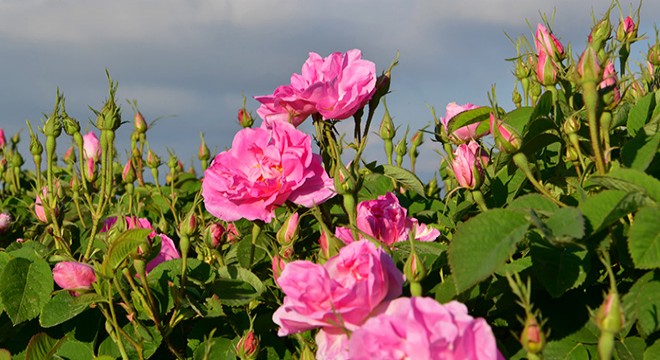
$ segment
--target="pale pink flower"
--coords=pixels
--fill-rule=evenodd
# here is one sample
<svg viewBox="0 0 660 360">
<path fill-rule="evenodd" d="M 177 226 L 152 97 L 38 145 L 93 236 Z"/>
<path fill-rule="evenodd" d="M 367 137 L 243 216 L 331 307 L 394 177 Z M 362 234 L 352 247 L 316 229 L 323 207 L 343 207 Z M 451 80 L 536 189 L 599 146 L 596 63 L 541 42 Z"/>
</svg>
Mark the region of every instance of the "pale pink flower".
<svg viewBox="0 0 660 360">
<path fill-rule="evenodd" d="M 331 328 L 323 328 L 316 335 L 315 340 L 317 347 L 316 356 L 316 360 L 348 360 L 348 337 L 345 331 L 341 329 Z"/>
<path fill-rule="evenodd" d="M 355 331 L 381 302 L 398 297 L 402 291 L 403 275 L 396 267 L 391 257 L 380 248 L 376 248 L 371 242 L 364 240 L 347 245 L 341 249 L 338 255 L 329 259 L 323 266 L 309 261 L 294 261 L 287 264 L 276 282 L 286 295 L 282 304 L 273 315 L 273 321 L 280 326 L 278 335 L 283 336 L 320 327 L 343 328 Z"/>
<path fill-rule="evenodd" d="M 263 104 L 257 111 L 264 121 L 287 121 L 297 126 L 310 115 L 319 112 L 324 119 L 342 120 L 350 117 L 358 110 L 367 104 L 375 92 L 377 79 L 374 63 L 363 59 L 360 50 L 355 49 L 344 53 L 336 52 L 323 59 L 319 54 L 312 52 L 302 68 L 301 74 L 292 74 L 290 84 L 278 87 L 272 95 L 260 96 L 254 98 Z"/>
<path fill-rule="evenodd" d="M 63 289 L 69 290 L 72 295 L 76 296 L 80 295 L 74 290 L 90 289 L 93 282 L 96 281 L 94 270 L 91 266 L 83 263 L 71 261 L 64 261 L 56 264 L 52 271 L 54 282 Z"/>
<path fill-rule="evenodd" d="M 3 212 L 4 213 L 0 213 L 0 234 L 1 234 L 7 231 L 11 225 L 12 219 L 11 215 Z"/>
<path fill-rule="evenodd" d="M 433 241 L 440 235 L 439 231 L 423 224 L 419 224 L 417 219 L 407 216 L 407 210 L 401 206 L 396 196 L 392 193 L 388 193 L 373 200 L 368 200 L 360 202 L 357 207 L 357 228 L 362 232 L 378 240 L 388 247 L 392 247 L 394 243 L 408 240 L 410 232 L 414 229 L 415 233 L 415 239 L 421 241 Z M 355 240 L 352 232 L 349 228 L 343 227 L 336 227 L 334 236 L 348 244 Z M 364 239 L 363 235 L 359 234 L 359 239 Z"/>
<path fill-rule="evenodd" d="M 325 201 L 334 195 L 333 181 L 323 168 L 320 155 L 312 153 L 311 137 L 287 122 L 273 122 L 270 129 L 264 128 L 246 128 L 239 131 L 234 138 L 232 148 L 217 155 L 205 173 L 202 182 L 202 192 L 206 209 L 215 216 L 225 221 L 234 221 L 242 218 L 270 222 L 274 217 L 274 210 L 288 200 L 300 205 L 310 208 Z"/>
<path fill-rule="evenodd" d="M 47 215 L 43 205 L 43 201 L 48 198 L 48 187 L 44 186 L 41 190 L 41 194 L 37 193 L 35 200 L 35 214 L 38 220 L 46 224 L 50 220 Z M 53 214 L 56 218 L 59 214 L 59 209 L 56 204 L 53 210 Z M 56 192 L 60 193 L 60 189 L 58 180 L 55 183 Z"/>
<path fill-rule="evenodd" d="M 99 140 L 94 132 L 90 131 L 87 134 L 83 135 L 83 149 L 84 155 L 86 159 L 93 159 L 95 163 L 98 161 L 101 155 L 101 152 Z"/>
<path fill-rule="evenodd" d="M 397 298 L 379 308 L 376 315 L 367 320 L 362 326 L 353 332 L 347 344 L 350 360 L 370 359 L 416 359 L 420 360 L 451 359 L 467 359 L 494 360 L 504 359 L 497 348 L 495 339 L 489 325 L 483 318 L 475 319 L 468 314 L 466 306 L 455 301 L 442 305 L 431 298 L 424 297 Z"/>
<path fill-rule="evenodd" d="M 449 136 L 452 141 L 459 142 L 465 142 L 482 137 L 488 133 L 488 130 L 477 133 L 477 129 L 480 123 L 474 123 L 454 130 Z M 446 116 L 439 119 L 447 131 L 450 120 L 460 113 L 481 107 L 470 103 L 467 103 L 463 105 L 459 105 L 455 102 L 451 102 L 446 107 Z"/>
<path fill-rule="evenodd" d="M 462 144 L 458 146 L 454 153 L 454 158 L 451 165 L 452 169 L 460 187 L 471 189 L 477 188 L 481 185 L 484 176 L 485 168 L 489 161 L 488 155 L 477 142 L 473 141 L 467 144 Z"/>
</svg>

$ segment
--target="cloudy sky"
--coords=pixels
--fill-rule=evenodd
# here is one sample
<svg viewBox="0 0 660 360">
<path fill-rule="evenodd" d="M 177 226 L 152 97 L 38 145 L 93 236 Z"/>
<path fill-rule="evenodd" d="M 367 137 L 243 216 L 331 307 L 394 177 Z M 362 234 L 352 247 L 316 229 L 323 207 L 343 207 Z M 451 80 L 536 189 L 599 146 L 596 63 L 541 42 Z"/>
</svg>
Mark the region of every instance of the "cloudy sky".
<svg viewBox="0 0 660 360">
<path fill-rule="evenodd" d="M 240 129 L 235 119 L 243 92 L 248 98 L 248 108 L 254 112 L 258 106 L 251 96 L 269 94 L 279 85 L 287 83 L 292 72 L 299 72 L 310 51 L 326 56 L 332 52 L 360 48 L 364 58 L 374 61 L 380 74 L 400 51 L 400 64 L 394 71 L 388 105 L 396 124 L 410 124 L 412 131 L 421 128 L 432 121 L 428 106 L 434 106 L 442 116 L 448 102 L 487 104 L 487 93 L 495 83 L 501 104 L 510 107 L 510 96 L 513 83 L 512 65 L 504 59 L 516 56 L 515 47 L 506 36 L 530 35 L 541 15 L 556 13 L 552 28 L 563 43 L 572 43 L 574 52 L 582 51 L 594 14 L 599 19 L 611 3 L 605 0 L 466 0 L 462 1 L 326 0 L 142 0 L 89 1 L 77 0 L 0 0 L 0 125 L 9 136 L 22 129 L 23 146 L 27 146 L 26 118 L 36 125 L 53 108 L 57 87 L 65 93 L 68 112 L 90 130 L 93 115 L 88 106 L 100 109 L 107 94 L 106 69 L 119 84 L 118 96 L 125 120 L 131 120 L 133 113 L 126 100 L 135 98 L 147 120 L 165 116 L 149 134 L 151 146 L 166 159 L 166 149 L 173 149 L 187 165 L 196 153 L 200 132 L 204 132 L 210 147 L 220 151 L 229 146 L 234 133 Z M 640 32 L 654 37 L 654 14 L 660 13 L 660 3 L 648 1 L 643 6 Z M 426 178 L 437 166 L 441 157 L 433 152 L 431 141 L 422 154 Z M 119 149 L 128 148 L 128 124 L 119 129 L 124 138 Z M 633 51 L 634 60 L 647 50 L 647 44 L 639 44 Z M 380 143 L 373 139 L 371 154 L 379 157 Z M 616 27 L 619 10 L 615 8 L 611 16 Z M 630 5 L 622 1 L 624 15 L 629 13 Z"/>
</svg>

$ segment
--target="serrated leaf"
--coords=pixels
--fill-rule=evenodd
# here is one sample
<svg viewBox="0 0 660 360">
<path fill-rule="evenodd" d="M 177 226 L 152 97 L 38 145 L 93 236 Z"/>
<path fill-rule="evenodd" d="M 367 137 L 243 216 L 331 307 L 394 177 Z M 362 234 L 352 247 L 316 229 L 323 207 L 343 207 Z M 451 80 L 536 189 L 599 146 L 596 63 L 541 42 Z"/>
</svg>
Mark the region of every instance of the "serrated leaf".
<svg viewBox="0 0 660 360">
<path fill-rule="evenodd" d="M 61 358 L 68 359 L 93 359 L 98 360 L 101 358 L 95 358 L 92 346 L 92 344 L 85 343 L 80 341 L 67 339 L 58 349 L 56 355 Z"/>
<path fill-rule="evenodd" d="M 219 337 L 215 337 L 213 338 L 207 339 L 196 348 L 193 354 L 193 360 L 199 360 L 222 359 L 235 358 L 235 354 L 233 354 L 233 344 L 230 339 Z"/>
<path fill-rule="evenodd" d="M 519 134 L 523 134 L 526 127 L 530 121 L 532 115 L 534 111 L 533 107 L 526 106 L 512 110 L 503 117 L 503 122 L 511 126 L 518 131 Z"/>
<path fill-rule="evenodd" d="M 637 337 L 629 337 L 622 340 L 617 340 L 615 343 L 615 350 L 620 360 L 633 360 L 642 359 L 646 345 L 645 341 L 641 338 Z"/>
<path fill-rule="evenodd" d="M 400 167 L 387 164 L 383 164 L 382 167 L 383 167 L 384 175 L 396 181 L 403 186 L 403 187 L 416 193 L 423 197 L 426 197 L 423 184 L 419 178 L 413 173 L 406 169 Z"/>
<path fill-rule="evenodd" d="M 59 292 L 48 301 L 42 309 L 39 319 L 39 322 L 42 327 L 47 328 L 58 325 L 78 315 L 88 308 L 90 304 L 103 301 L 104 300 L 101 296 L 94 293 L 85 294 L 75 297 L 71 295 L 66 291 Z"/>
<path fill-rule="evenodd" d="M 553 100 L 552 93 L 546 90 L 541 96 L 537 103 L 531 116 L 531 121 L 534 121 L 539 118 L 547 116 L 552 110 L 554 105 Z"/>
<path fill-rule="evenodd" d="M 580 210 L 574 207 L 567 207 L 556 210 L 545 222 L 546 226 L 548 227 L 557 241 L 565 240 L 565 238 L 579 239 L 584 236 L 584 219 Z"/>
<path fill-rule="evenodd" d="M 579 204 L 579 208 L 582 212 L 584 217 L 587 221 L 585 230 L 588 235 L 595 233 L 611 224 L 628 213 L 631 213 L 641 206 L 645 205 L 644 196 L 643 194 L 636 192 L 629 193 L 624 191 L 616 190 L 606 190 L 589 197 L 584 201 Z"/>
<path fill-rule="evenodd" d="M 25 357 L 27 359 L 36 359 L 45 360 L 52 359 L 56 352 L 63 342 L 65 338 L 57 339 L 52 338 L 44 333 L 36 333 L 30 340 L 27 346 Z"/>
<path fill-rule="evenodd" d="M 479 107 L 477 108 L 461 112 L 450 119 L 447 125 L 447 130 L 449 134 L 462 127 L 470 125 L 476 123 L 488 120 L 493 109 L 489 107 Z"/>
<path fill-rule="evenodd" d="M 4 252 L 0 252 L 0 280 L 2 277 L 3 271 L 6 264 L 10 261 L 12 257 L 8 254 Z M 4 309 L 4 306 L 2 302 L 2 298 L 0 295 L 0 315 Z"/>
<path fill-rule="evenodd" d="M 622 147 L 621 152 L 621 161 L 627 167 L 643 171 L 647 169 L 657 154 L 660 143 L 660 133 L 656 133 L 651 136 L 647 136 L 644 132 L 638 132 L 636 136 Z"/>
<path fill-rule="evenodd" d="M 53 281 L 50 268 L 44 259 L 37 259 L 32 261 L 24 258 L 14 258 L 7 263 L 0 279 L 0 296 L 6 312 L 14 325 L 18 324 L 24 321 L 33 319 L 38 316 L 42 308 L 50 298 L 50 293 L 53 289 Z"/>
<path fill-rule="evenodd" d="M 516 209 L 523 210 L 527 210 L 531 209 L 537 211 L 552 213 L 558 209 L 557 205 L 543 195 L 532 193 L 533 194 L 528 194 L 518 197 L 511 201 L 507 207 L 507 209 L 516 210 Z"/>
<path fill-rule="evenodd" d="M 548 342 L 543 352 L 543 358 L 546 360 L 590 360 L 589 352 L 583 344 L 574 342 L 567 338 L 563 339 L 558 341 L 552 341 Z"/>
<path fill-rule="evenodd" d="M 580 285 L 585 281 L 590 268 L 590 263 L 587 250 L 573 246 L 559 248 L 542 242 L 538 242 L 531 245 L 531 253 L 533 266 L 533 270 L 550 295 L 556 298 L 562 295 L 567 291 Z"/>
<path fill-rule="evenodd" d="M 147 277 L 150 288 L 157 298 L 160 304 L 161 313 L 168 313 L 174 306 L 174 301 L 169 289 L 176 288 L 180 285 L 182 263 L 182 259 L 173 259 L 159 264 L 148 273 Z M 187 277 L 191 283 L 194 280 L 201 283 L 207 282 L 212 276 L 211 269 L 208 264 L 194 258 L 189 258 L 187 261 Z"/>
<path fill-rule="evenodd" d="M 121 328 L 127 335 L 134 339 L 142 339 L 141 343 L 143 352 L 142 356 L 138 356 L 138 350 L 127 340 L 122 336 L 124 346 L 129 359 L 137 359 L 141 358 L 148 359 L 154 354 L 159 347 L 162 341 L 162 335 L 155 326 L 138 326 L 137 329 L 138 334 L 135 333 L 135 327 L 132 323 L 128 323 Z M 111 337 L 107 337 L 100 345 L 98 350 L 99 356 L 108 355 L 112 356 L 114 359 L 121 358 L 121 354 L 116 344 Z"/>
<path fill-rule="evenodd" d="M 231 306 L 240 306 L 248 303 L 259 296 L 265 291 L 265 287 L 260 279 L 254 274 L 248 270 L 243 268 L 231 266 L 226 266 L 218 269 L 219 279 L 214 282 L 214 292 L 218 297 L 222 303 Z"/>
<path fill-rule="evenodd" d="M 505 263 L 513 253 L 516 243 L 522 240 L 530 224 L 524 215 L 516 211 L 505 209 L 494 209 L 482 213 L 458 226 L 456 233 L 449 246 L 448 252 L 450 265 L 455 282 L 457 293 L 461 293 L 489 276 Z"/>
<path fill-rule="evenodd" d="M 637 321 L 637 329 L 643 337 L 647 337 L 660 329 L 660 323 L 658 323 L 658 310 L 660 307 L 660 281 L 653 280 L 648 282 L 633 286 L 623 299 L 624 309 L 630 309 L 630 321 Z"/>
<path fill-rule="evenodd" d="M 110 246 L 106 257 L 103 263 L 104 274 L 111 275 L 130 254 L 136 252 L 139 246 L 148 244 L 148 235 L 154 230 L 148 229 L 131 229 L 124 232 L 114 239 Z"/>
<path fill-rule="evenodd" d="M 628 118 L 626 124 L 626 128 L 628 132 L 631 136 L 635 136 L 640 129 L 642 128 L 649 118 L 655 106 L 655 93 L 650 93 L 638 100 L 636 105 L 632 108 L 628 114 Z"/>
<path fill-rule="evenodd" d="M 632 258 L 636 268 L 645 269 L 660 268 L 660 208 L 656 207 L 644 207 L 638 211 L 635 216 L 634 221 L 630 229 L 628 242 L 630 254 Z"/>
<path fill-rule="evenodd" d="M 631 169 L 619 168 L 610 172 L 607 177 L 626 181 L 628 184 L 636 185 L 638 189 L 642 188 L 644 192 L 656 202 L 660 203 L 660 180 L 639 170 Z"/>
</svg>

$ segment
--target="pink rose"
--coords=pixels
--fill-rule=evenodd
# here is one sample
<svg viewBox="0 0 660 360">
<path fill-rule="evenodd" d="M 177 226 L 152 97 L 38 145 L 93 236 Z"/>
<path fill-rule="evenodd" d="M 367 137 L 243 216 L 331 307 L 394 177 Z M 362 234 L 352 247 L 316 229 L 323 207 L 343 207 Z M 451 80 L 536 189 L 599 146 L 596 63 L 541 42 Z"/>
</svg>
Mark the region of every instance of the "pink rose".
<svg viewBox="0 0 660 360">
<path fill-rule="evenodd" d="M 396 196 L 392 193 L 388 193 L 373 200 L 369 200 L 360 202 L 357 207 L 357 228 L 366 234 L 380 241 L 390 248 L 394 243 L 408 240 L 410 231 L 415 230 L 415 239 L 421 241 L 433 241 L 440 235 L 440 231 L 418 223 L 417 219 L 407 216 L 407 210 L 401 206 Z M 348 228 L 338 226 L 335 230 L 335 237 L 348 244 L 354 241 L 352 231 Z M 360 239 L 365 238 L 360 235 Z"/>
<path fill-rule="evenodd" d="M 93 282 L 97 280 L 93 268 L 87 264 L 70 261 L 64 261 L 56 264 L 52 271 L 54 282 L 63 289 L 70 290 L 71 294 L 75 296 L 80 294 L 73 290 L 90 289 Z"/>
<path fill-rule="evenodd" d="M 11 215 L 3 212 L 4 213 L 0 213 L 0 234 L 2 234 L 8 230 L 13 220 Z"/>
<path fill-rule="evenodd" d="M 6 144 L 5 132 L 4 131 L 1 127 L 0 129 L 0 150 L 2 150 L 5 148 Z"/>
<path fill-rule="evenodd" d="M 535 47 L 538 55 L 543 51 L 551 58 L 556 61 L 561 61 L 564 57 L 564 50 L 562 45 L 560 41 L 543 25 L 539 23 L 535 34 Z"/>
<path fill-rule="evenodd" d="M 83 136 L 83 149 L 84 155 L 86 159 L 93 159 L 95 163 L 98 161 L 101 155 L 101 151 L 100 147 L 99 140 L 94 132 L 90 131 Z"/>
<path fill-rule="evenodd" d="M 541 85 L 548 86 L 554 86 L 557 82 L 558 66 L 552 58 L 548 57 L 546 51 L 541 51 L 538 55 L 538 59 L 536 67 L 536 75 L 537 79 Z"/>
<path fill-rule="evenodd" d="M 488 133 L 488 131 L 477 133 L 477 129 L 480 123 L 474 123 L 457 129 L 451 134 L 448 135 L 452 141 L 459 142 L 465 142 L 482 137 Z M 446 115 L 443 119 L 441 116 L 440 120 L 446 130 L 448 130 L 448 125 L 451 119 L 457 115 L 463 112 L 474 109 L 479 108 L 479 106 L 469 103 L 462 105 L 458 105 L 455 101 L 446 105 Z"/>
<path fill-rule="evenodd" d="M 205 173 L 202 182 L 202 192 L 206 209 L 215 216 L 225 221 L 233 221 L 243 218 L 268 222 L 273 219 L 275 209 L 289 200 L 297 204 L 310 208 L 325 201 L 334 195 L 333 181 L 323 169 L 321 157 L 312 153 L 310 136 L 296 129 L 293 125 L 283 122 L 272 122 L 271 129 L 263 128 L 246 128 L 239 131 L 234 138 L 232 148 L 217 155 Z"/>
<path fill-rule="evenodd" d="M 344 53 L 336 52 L 324 58 L 315 53 L 311 53 L 302 68 L 301 74 L 294 73 L 291 77 L 290 84 L 278 87 L 272 95 L 260 96 L 254 98 L 263 104 L 256 112 L 267 122 L 276 121 L 287 121 L 297 126 L 310 115 L 318 112 L 326 119 L 342 120 L 352 116 L 358 110 L 367 104 L 375 92 L 377 79 L 374 63 L 361 58 L 361 50 L 355 49 Z"/>
<path fill-rule="evenodd" d="M 44 186 L 41 191 L 41 195 L 37 193 L 35 200 L 35 214 L 38 220 L 46 224 L 50 220 L 47 215 L 43 205 L 43 199 L 48 199 L 48 187 Z M 57 203 L 53 210 L 54 216 L 57 217 L 59 213 L 59 209 Z M 61 192 L 58 181 L 55 181 L 55 186 L 58 196 Z"/>
<path fill-rule="evenodd" d="M 489 161 L 488 155 L 477 142 L 472 141 L 468 144 L 462 144 L 458 146 L 454 153 L 454 158 L 451 165 L 452 169 L 460 187 L 470 189 L 474 189 L 479 187 L 483 181 L 485 167 Z"/>
<path fill-rule="evenodd" d="M 620 101 L 621 97 L 620 92 L 618 86 L 617 76 L 613 62 L 609 60 L 606 65 L 604 69 L 603 76 L 603 80 L 600 82 L 599 87 L 605 94 L 604 97 L 605 104 L 614 106 Z"/>
<path fill-rule="evenodd" d="M 285 296 L 283 303 L 273 315 L 273 321 L 280 326 L 279 337 L 320 327 L 341 328 L 355 330 L 381 302 L 395 298 L 402 293 L 403 275 L 396 267 L 392 259 L 385 252 L 368 241 L 364 240 L 347 245 L 340 250 L 338 255 L 328 260 L 324 266 L 307 261 L 293 261 L 285 266 L 277 281 Z"/>
<path fill-rule="evenodd" d="M 317 347 L 316 360 L 345 360 L 349 359 L 348 354 L 348 337 L 345 331 L 341 329 L 329 328 L 324 328 L 319 331 L 316 336 L 315 339 Z"/>
<path fill-rule="evenodd" d="M 466 306 L 455 301 L 442 305 L 431 298 L 421 297 L 395 299 L 379 308 L 380 313 L 370 318 L 358 329 L 353 332 L 347 344 L 350 360 L 369 359 L 504 359 L 497 348 L 495 339 L 489 326 L 483 318 L 475 319 L 468 315 Z"/>
<path fill-rule="evenodd" d="M 494 117 L 492 113 L 490 115 L 490 131 L 494 138 L 496 144 L 500 150 L 511 154 L 517 152 L 520 148 L 522 141 L 520 136 L 515 129 L 514 129 L 509 125 Z"/>
</svg>

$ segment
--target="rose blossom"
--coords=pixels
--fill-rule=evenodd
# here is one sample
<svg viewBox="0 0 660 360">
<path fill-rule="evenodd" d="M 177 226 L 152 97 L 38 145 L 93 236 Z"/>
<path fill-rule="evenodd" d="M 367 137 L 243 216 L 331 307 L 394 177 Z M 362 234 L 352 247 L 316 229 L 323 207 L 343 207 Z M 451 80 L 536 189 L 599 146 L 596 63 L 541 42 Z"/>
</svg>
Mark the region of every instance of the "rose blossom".
<svg viewBox="0 0 660 360">
<path fill-rule="evenodd" d="M 1 234 L 8 230 L 10 226 L 12 221 L 12 216 L 8 213 L 3 213 L 0 213 L 0 234 Z"/>
<path fill-rule="evenodd" d="M 52 270 L 53 278 L 57 285 L 66 290 L 71 290 L 71 295 L 78 296 L 79 294 L 72 290 L 81 289 L 87 289 L 91 288 L 91 284 L 96 280 L 94 269 L 89 265 L 82 263 L 70 261 L 64 261 L 56 264 Z"/>
<path fill-rule="evenodd" d="M 379 308 L 380 313 L 370 318 L 358 329 L 353 332 L 347 343 L 349 358 L 353 360 L 368 359 L 484 359 L 504 359 L 497 348 L 495 339 L 489 326 L 483 318 L 475 319 L 468 314 L 466 306 L 456 301 L 442 305 L 431 298 L 421 297 L 395 299 Z"/>
<path fill-rule="evenodd" d="M 212 214 L 222 220 L 229 222 L 243 218 L 270 222 L 274 217 L 275 209 L 289 200 L 297 204 L 310 208 L 325 201 L 334 195 L 333 181 L 323 169 L 320 155 L 312 153 L 310 136 L 298 130 L 291 124 L 284 122 L 272 122 L 269 129 L 264 127 L 252 129 L 246 128 L 239 131 L 234 138 L 232 148 L 217 155 L 205 173 L 202 182 L 202 192 L 206 209 Z"/>
<path fill-rule="evenodd" d="M 161 239 L 161 247 L 158 255 L 149 262 L 145 268 L 147 274 L 154 268 L 161 263 L 170 260 L 180 258 L 180 255 L 172 239 L 164 234 L 156 233 L 156 231 L 152 231 L 148 236 L 150 240 L 159 235 Z M 138 218 L 134 216 L 125 216 L 126 225 L 127 229 L 146 229 L 155 230 L 147 218 Z M 110 217 L 105 220 L 102 228 L 99 232 L 103 233 L 111 229 L 117 223 L 117 217 Z"/>
<path fill-rule="evenodd" d="M 415 239 L 419 241 L 433 241 L 439 236 L 440 232 L 436 229 L 418 223 L 417 219 L 407 216 L 407 210 L 401 206 L 396 196 L 392 193 L 388 193 L 373 200 L 369 200 L 360 202 L 357 207 L 357 228 L 362 232 L 380 241 L 390 248 L 395 242 L 408 241 L 410 231 L 415 230 Z M 335 230 L 335 236 L 347 244 L 354 241 L 353 235 L 351 229 L 344 227 L 337 227 Z M 365 238 L 360 234 L 360 239 Z"/>
<path fill-rule="evenodd" d="M 0 150 L 2 150 L 5 148 L 6 144 L 5 132 L 4 131 L 1 127 L 0 129 Z"/>
<path fill-rule="evenodd" d="M 449 136 L 452 141 L 461 142 L 466 142 L 473 139 L 477 139 L 487 134 L 487 130 L 481 133 L 477 133 L 477 129 L 480 123 L 474 123 L 454 130 Z M 440 120 L 446 130 L 448 130 L 448 125 L 451 119 L 462 112 L 478 108 L 481 107 L 470 103 L 459 105 L 455 102 L 451 102 L 446 107 L 446 115 L 443 119 L 441 116 Z"/>
<path fill-rule="evenodd" d="M 542 51 L 546 53 L 550 58 L 556 61 L 561 61 L 565 56 L 563 47 L 560 41 L 543 25 L 539 23 L 535 34 L 535 47 L 537 51 L 537 56 Z"/>
<path fill-rule="evenodd" d="M 376 80 L 375 63 L 362 59 L 361 50 L 355 49 L 344 53 L 336 52 L 325 58 L 316 53 L 309 53 L 309 57 L 303 65 L 301 74 L 292 74 L 290 84 L 278 87 L 272 95 L 254 97 L 263 104 L 256 112 L 266 121 L 288 121 L 297 126 L 311 114 L 318 112 L 326 119 L 342 120 L 351 116 L 371 99 L 376 89 Z"/>
<path fill-rule="evenodd" d="M 99 140 L 94 132 L 90 131 L 83 136 L 83 151 L 86 159 L 93 159 L 94 163 L 98 161 L 101 155 L 101 151 L 100 147 Z"/>
<path fill-rule="evenodd" d="M 345 331 L 341 329 L 328 328 L 326 329 L 321 329 L 316 335 L 315 340 L 317 347 L 316 356 L 315 354 L 316 360 L 345 360 L 349 359 L 348 354 L 348 337 Z"/>
<path fill-rule="evenodd" d="M 454 158 L 452 162 L 451 167 L 460 187 L 470 189 L 478 188 L 482 183 L 484 175 L 484 167 L 488 164 L 489 159 L 487 154 L 476 141 L 472 141 L 468 144 L 462 144 L 458 146 L 454 153 Z"/>
<path fill-rule="evenodd" d="M 381 302 L 398 297 L 402 291 L 403 275 L 396 267 L 392 259 L 383 250 L 364 239 L 341 248 L 338 255 L 329 259 L 323 266 L 309 261 L 294 261 L 287 264 L 276 281 L 286 296 L 283 303 L 273 315 L 273 321 L 280 326 L 278 335 L 283 336 L 320 327 L 356 329 Z"/>
</svg>

